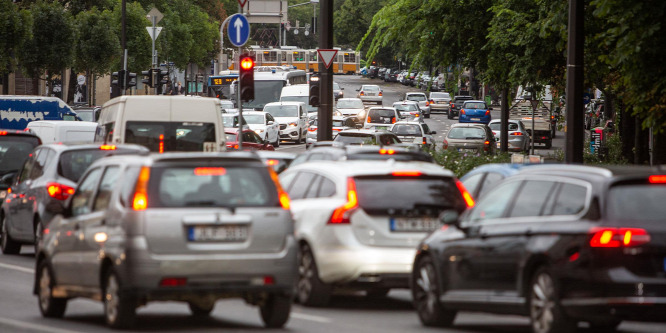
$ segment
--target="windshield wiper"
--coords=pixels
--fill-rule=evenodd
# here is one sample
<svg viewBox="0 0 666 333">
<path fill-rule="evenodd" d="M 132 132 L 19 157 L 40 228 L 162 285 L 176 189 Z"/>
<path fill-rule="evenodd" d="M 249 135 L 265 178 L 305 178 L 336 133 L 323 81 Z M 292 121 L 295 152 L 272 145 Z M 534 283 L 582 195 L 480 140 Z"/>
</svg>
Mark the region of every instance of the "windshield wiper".
<svg viewBox="0 0 666 333">
<path fill-rule="evenodd" d="M 191 206 L 196 206 L 200 207 L 213 206 L 217 205 L 217 203 L 216 201 L 208 200 L 207 201 L 203 200 L 201 201 L 185 201 L 186 205 Z"/>
</svg>

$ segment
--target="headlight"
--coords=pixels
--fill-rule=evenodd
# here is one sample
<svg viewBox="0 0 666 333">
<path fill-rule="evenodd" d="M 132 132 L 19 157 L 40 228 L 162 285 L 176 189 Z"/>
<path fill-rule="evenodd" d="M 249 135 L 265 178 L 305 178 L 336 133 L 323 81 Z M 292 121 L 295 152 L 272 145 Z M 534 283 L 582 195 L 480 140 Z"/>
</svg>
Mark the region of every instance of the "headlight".
<svg viewBox="0 0 666 333">
<path fill-rule="evenodd" d="M 255 129 L 255 133 L 260 134 L 264 132 L 264 130 L 262 129 L 257 129 L 256 131 Z"/>
<path fill-rule="evenodd" d="M 296 127 L 299 125 L 295 122 L 293 122 L 288 124 L 290 125 L 288 126 L 292 127 Z"/>
</svg>

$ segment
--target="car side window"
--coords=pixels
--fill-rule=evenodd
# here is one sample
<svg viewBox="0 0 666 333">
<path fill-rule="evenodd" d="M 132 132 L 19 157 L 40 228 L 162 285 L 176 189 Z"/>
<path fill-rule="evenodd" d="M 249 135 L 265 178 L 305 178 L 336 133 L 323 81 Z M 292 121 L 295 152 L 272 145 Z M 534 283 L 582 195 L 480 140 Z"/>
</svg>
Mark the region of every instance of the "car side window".
<svg viewBox="0 0 666 333">
<path fill-rule="evenodd" d="M 81 182 L 72 198 L 71 205 L 71 210 L 72 216 L 77 216 L 90 213 L 91 211 L 91 203 L 96 188 L 101 176 L 101 168 L 97 168 L 90 171 Z"/>
<path fill-rule="evenodd" d="M 128 206 L 128 204 L 132 202 L 137 180 L 140 172 L 140 166 L 129 166 L 122 174 L 122 183 L 123 181 L 120 198 L 120 201 L 123 206 Z"/>
<path fill-rule="evenodd" d="M 556 183 L 551 181 L 533 181 L 529 180 L 525 182 L 517 196 L 514 204 L 508 217 L 517 217 L 538 216 L 542 215 L 547 202 Z"/>
<path fill-rule="evenodd" d="M 478 197 L 480 197 L 486 193 L 497 185 L 499 181 L 503 180 L 505 178 L 502 174 L 494 172 L 489 172 L 484 179 L 480 186 L 480 191 L 479 189 Z"/>
<path fill-rule="evenodd" d="M 336 193 L 336 186 L 334 182 L 327 178 L 323 176 L 321 178 L 321 182 L 318 193 L 317 197 L 324 198 L 334 196 Z"/>
<path fill-rule="evenodd" d="M 120 168 L 117 166 L 108 166 L 104 172 L 93 206 L 93 211 L 99 211 L 106 210 L 109 204 L 113 190 L 114 186 L 117 182 L 119 177 L 119 172 Z"/>
<path fill-rule="evenodd" d="M 464 186 L 468 191 L 474 195 L 476 193 L 478 186 L 483 178 L 483 177 L 486 173 L 479 173 L 471 176 L 462 181 L 462 182 Z"/>
<path fill-rule="evenodd" d="M 300 199 L 304 198 L 306 193 L 310 186 L 315 176 L 315 174 L 308 172 L 302 172 L 297 175 L 288 191 L 289 197 L 292 199 Z"/>
<path fill-rule="evenodd" d="M 282 187 L 286 190 L 289 189 L 293 181 L 297 174 L 298 173 L 292 172 L 293 173 L 286 172 L 288 173 L 281 173 L 279 176 L 280 183 Z"/>
<path fill-rule="evenodd" d="M 40 177 L 44 174 L 44 170 L 47 165 L 46 163 L 49 153 L 50 149 L 45 148 L 41 149 L 40 149 L 32 169 L 30 177 L 32 179 L 36 179 Z"/>
<path fill-rule="evenodd" d="M 30 179 L 30 175 L 37 156 L 36 154 L 40 150 L 35 150 L 26 161 L 18 178 L 17 179 L 17 184 L 20 184 Z"/>
<path fill-rule="evenodd" d="M 318 175 L 313 176 L 315 177 L 311 182 L 311 184 L 309 188 L 304 197 L 305 198 L 316 198 L 321 182 L 322 177 Z"/>
<path fill-rule="evenodd" d="M 550 213 L 545 215 L 575 215 L 580 213 L 584 209 L 587 198 L 587 187 L 567 183 L 563 183 L 557 195 L 557 197 Z"/>
<path fill-rule="evenodd" d="M 482 197 L 469 214 L 466 220 L 472 223 L 479 221 L 504 217 L 508 205 L 515 196 L 515 194 L 521 184 L 521 181 L 511 181 L 513 182 L 503 183 L 491 191 L 486 196 Z"/>
</svg>

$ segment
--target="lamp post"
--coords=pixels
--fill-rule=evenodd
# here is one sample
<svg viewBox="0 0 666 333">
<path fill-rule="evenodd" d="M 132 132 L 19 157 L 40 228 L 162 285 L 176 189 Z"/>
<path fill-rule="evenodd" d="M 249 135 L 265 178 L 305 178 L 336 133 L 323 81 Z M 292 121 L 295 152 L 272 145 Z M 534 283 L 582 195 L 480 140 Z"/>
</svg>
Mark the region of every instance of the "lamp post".
<svg viewBox="0 0 666 333">
<path fill-rule="evenodd" d="M 538 107 L 539 100 L 538 99 L 534 99 L 533 95 L 530 101 L 532 108 L 532 115 L 531 120 L 532 124 L 531 137 L 531 155 L 534 155 L 534 150 L 535 150 L 534 146 L 535 128 L 535 113 Z"/>
</svg>

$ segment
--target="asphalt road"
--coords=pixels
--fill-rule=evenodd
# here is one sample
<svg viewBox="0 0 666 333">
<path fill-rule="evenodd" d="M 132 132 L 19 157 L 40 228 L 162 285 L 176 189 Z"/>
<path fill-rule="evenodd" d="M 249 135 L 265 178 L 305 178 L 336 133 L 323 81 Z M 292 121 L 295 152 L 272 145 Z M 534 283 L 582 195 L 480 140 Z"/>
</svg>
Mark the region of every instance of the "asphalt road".
<svg viewBox="0 0 666 333">
<path fill-rule="evenodd" d="M 359 76 L 354 76 L 338 75 L 333 78 L 344 90 L 344 97 L 356 97 L 356 91 L 362 84 L 376 84 L 383 88 L 384 93 L 383 106 L 390 106 L 401 98 L 405 92 L 416 92 L 421 91 L 415 87 L 405 86 L 399 83 L 387 83 L 378 79 L 370 79 Z M 431 114 L 431 118 L 424 120 L 431 129 L 437 132 L 436 136 L 437 147 L 441 149 L 443 140 L 451 125 L 458 122 L 457 118 L 450 121 L 444 113 Z M 565 132 L 557 132 L 556 138 L 553 141 L 553 147 L 550 149 L 543 149 L 543 146 L 535 145 L 535 154 L 546 156 L 550 154 L 554 155 L 556 151 L 563 149 Z M 291 142 L 284 141 L 277 150 L 286 152 L 297 153 L 305 151 L 305 144 L 298 145 Z M 491 113 L 492 119 L 500 119 L 500 114 L 499 107 L 495 107 Z"/>
</svg>

